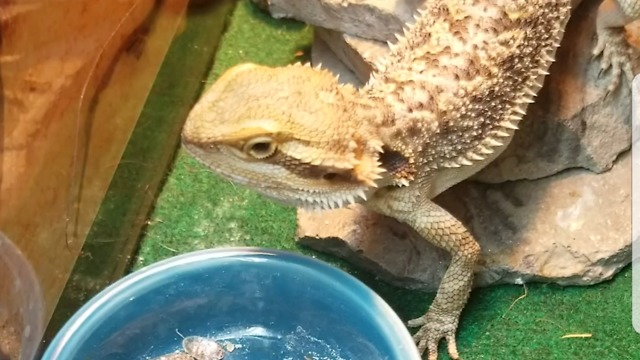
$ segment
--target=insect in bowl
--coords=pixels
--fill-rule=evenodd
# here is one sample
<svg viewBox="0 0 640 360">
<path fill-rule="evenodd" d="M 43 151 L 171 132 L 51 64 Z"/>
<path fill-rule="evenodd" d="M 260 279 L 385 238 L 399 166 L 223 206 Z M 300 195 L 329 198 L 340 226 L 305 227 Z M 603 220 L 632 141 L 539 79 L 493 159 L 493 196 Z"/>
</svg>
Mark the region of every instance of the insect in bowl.
<svg viewBox="0 0 640 360">
<path fill-rule="evenodd" d="M 359 281 L 341 270 L 309 257 L 278 251 L 254 248 L 228 248 L 193 252 L 165 260 L 135 272 L 115 283 L 100 293 L 75 314 L 57 335 L 44 355 L 43 360 L 82 359 L 150 359 L 180 350 L 185 337 L 197 336 L 214 340 L 224 347 L 224 360 L 294 360 L 355 359 L 420 360 L 419 355 L 409 333 L 399 318 L 381 298 Z"/>
</svg>

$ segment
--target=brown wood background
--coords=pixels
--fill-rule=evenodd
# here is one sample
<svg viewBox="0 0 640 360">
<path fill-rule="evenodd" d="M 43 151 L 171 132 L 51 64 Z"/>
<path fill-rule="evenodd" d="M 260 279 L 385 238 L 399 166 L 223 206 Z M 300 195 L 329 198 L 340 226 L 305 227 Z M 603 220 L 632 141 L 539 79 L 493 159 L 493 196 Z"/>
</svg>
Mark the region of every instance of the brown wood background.
<svg viewBox="0 0 640 360">
<path fill-rule="evenodd" d="M 188 0 L 42 1 L 7 0 L 0 2 L 0 85 L 2 89 L 0 108 L 0 228 L 21 250 L 29 259 L 42 285 L 45 299 L 45 322 L 51 316 L 113 175 L 170 43 L 183 21 Z M 6 281 L 0 280 L 0 295 Z"/>
</svg>

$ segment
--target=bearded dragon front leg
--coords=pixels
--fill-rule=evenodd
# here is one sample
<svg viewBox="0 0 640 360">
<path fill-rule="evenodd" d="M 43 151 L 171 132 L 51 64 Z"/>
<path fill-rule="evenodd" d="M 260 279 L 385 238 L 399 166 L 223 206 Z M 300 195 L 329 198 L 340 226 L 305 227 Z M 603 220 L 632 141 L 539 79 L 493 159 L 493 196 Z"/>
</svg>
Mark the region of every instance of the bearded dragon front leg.
<svg viewBox="0 0 640 360">
<path fill-rule="evenodd" d="M 602 56 L 601 61 L 601 72 L 605 71 L 611 68 L 612 78 L 607 91 L 612 91 L 617 88 L 623 75 L 627 77 L 630 82 L 633 78 L 633 73 L 630 60 L 630 56 L 632 50 L 626 40 L 624 26 L 637 19 L 640 19 L 640 0 L 604 0 L 599 7 L 598 12 L 596 25 L 597 37 L 597 42 L 593 50 L 593 56 Z"/>
<path fill-rule="evenodd" d="M 434 245 L 444 249 L 451 254 L 452 259 L 438 289 L 437 294 L 427 313 L 421 317 L 408 322 L 408 327 L 420 327 L 414 338 L 421 354 L 427 350 L 429 360 L 437 360 L 438 343 L 443 339 L 447 342 L 449 355 L 453 359 L 459 358 L 455 337 L 460 315 L 468 299 L 471 290 L 474 271 L 474 267 L 480 255 L 480 246 L 463 224 L 445 210 L 428 199 L 415 196 L 414 191 L 404 188 L 393 188 L 388 190 L 383 188 L 376 197 L 367 203 L 368 207 L 375 211 L 394 218 L 411 226 L 419 232 L 421 236 Z"/>
</svg>

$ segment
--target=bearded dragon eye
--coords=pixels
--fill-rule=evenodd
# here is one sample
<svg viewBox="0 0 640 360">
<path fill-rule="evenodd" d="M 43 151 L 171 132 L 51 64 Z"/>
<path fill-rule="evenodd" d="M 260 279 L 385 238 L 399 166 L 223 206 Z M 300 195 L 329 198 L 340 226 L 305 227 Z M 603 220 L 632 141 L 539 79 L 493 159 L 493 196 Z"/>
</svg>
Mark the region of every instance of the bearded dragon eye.
<svg viewBox="0 0 640 360">
<path fill-rule="evenodd" d="M 250 140 L 244 147 L 244 151 L 253 157 L 257 159 L 263 159 L 268 157 L 274 154 L 277 147 L 275 142 L 271 138 L 265 137 L 261 137 Z"/>
</svg>

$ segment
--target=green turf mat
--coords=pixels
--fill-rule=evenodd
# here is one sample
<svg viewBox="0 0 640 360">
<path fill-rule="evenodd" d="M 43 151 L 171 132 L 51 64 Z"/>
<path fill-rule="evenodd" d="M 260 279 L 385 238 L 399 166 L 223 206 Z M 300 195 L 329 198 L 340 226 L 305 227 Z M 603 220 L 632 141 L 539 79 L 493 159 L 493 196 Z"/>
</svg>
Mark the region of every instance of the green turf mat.
<svg viewBox="0 0 640 360">
<path fill-rule="evenodd" d="M 458 345 L 463 359 L 531 359 L 536 360 L 559 359 L 599 360 L 608 359 L 640 359 L 640 337 L 631 327 L 631 272 L 628 267 L 612 281 L 592 287 L 561 287 L 553 285 L 533 284 L 527 286 L 527 296 L 517 300 L 525 291 L 524 286 L 499 286 L 474 291 L 461 320 Z M 385 298 L 403 319 L 420 316 L 427 308 L 434 295 L 392 287 L 376 280 L 372 275 L 355 269 L 342 261 L 295 246 L 295 210 L 273 203 L 252 192 L 216 177 L 180 150 L 174 167 L 158 200 L 142 243 L 136 268 L 183 252 L 220 246 L 258 246 L 296 251 L 326 260 L 350 272 L 365 282 Z M 282 65 L 307 58 L 313 30 L 302 24 L 287 20 L 274 20 L 251 5 L 248 0 L 242 0 L 236 10 L 217 56 L 210 80 L 232 65 L 248 61 L 270 65 Z M 561 338 L 570 334 L 592 334 L 591 338 Z M 300 50 L 307 54 L 299 58 Z"/>
</svg>

